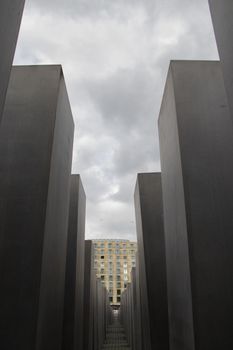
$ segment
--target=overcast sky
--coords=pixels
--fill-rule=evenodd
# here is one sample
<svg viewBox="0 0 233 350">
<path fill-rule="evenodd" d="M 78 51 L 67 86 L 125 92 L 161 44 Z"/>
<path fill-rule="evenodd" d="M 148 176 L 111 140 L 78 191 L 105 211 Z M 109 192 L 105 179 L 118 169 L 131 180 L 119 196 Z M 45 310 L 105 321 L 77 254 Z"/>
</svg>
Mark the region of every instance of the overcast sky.
<svg viewBox="0 0 233 350">
<path fill-rule="evenodd" d="M 157 127 L 157 120 L 169 62 L 172 59 L 214 59 L 218 58 L 207 0 L 27 0 L 16 52 L 15 64 L 62 64 L 75 124 L 75 135 L 72 173 L 80 173 L 87 197 L 86 238 L 118 238 L 135 239 L 136 234 L 133 198 L 137 172 L 160 171 L 160 166 Z"/>
</svg>

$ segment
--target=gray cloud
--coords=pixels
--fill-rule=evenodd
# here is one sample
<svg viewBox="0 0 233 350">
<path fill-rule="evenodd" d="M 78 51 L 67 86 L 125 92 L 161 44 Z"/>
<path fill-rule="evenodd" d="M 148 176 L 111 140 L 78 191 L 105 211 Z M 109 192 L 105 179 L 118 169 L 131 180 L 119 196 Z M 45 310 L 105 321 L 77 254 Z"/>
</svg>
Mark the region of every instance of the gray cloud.
<svg viewBox="0 0 233 350">
<path fill-rule="evenodd" d="M 217 59 L 217 53 L 207 1 L 199 0 L 119 0 L 115 1 L 103 0 L 27 0 L 15 61 L 20 64 L 62 63 L 76 126 L 73 159 L 73 171 L 81 174 L 87 197 L 87 237 L 106 237 L 135 238 L 135 224 L 133 200 L 137 172 L 159 171 L 159 150 L 157 128 L 157 119 L 168 67 L 170 59 Z"/>
</svg>

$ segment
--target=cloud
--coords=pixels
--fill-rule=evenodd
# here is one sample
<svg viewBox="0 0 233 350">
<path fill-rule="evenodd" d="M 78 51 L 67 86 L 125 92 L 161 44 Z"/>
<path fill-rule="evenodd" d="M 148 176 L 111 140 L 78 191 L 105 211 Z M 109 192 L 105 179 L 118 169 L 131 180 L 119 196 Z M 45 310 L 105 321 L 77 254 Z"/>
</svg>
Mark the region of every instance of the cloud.
<svg viewBox="0 0 233 350">
<path fill-rule="evenodd" d="M 156 171 L 160 170 L 157 122 L 168 66 L 171 59 L 213 59 L 218 58 L 207 1 L 173 0 L 119 0 L 115 1 L 103 0 L 27 0 L 15 60 L 17 64 L 46 64 L 62 63 L 76 127 L 73 157 L 73 171 L 81 174 L 87 198 L 87 237 L 135 238 L 135 225 L 133 195 L 137 172 Z"/>
</svg>

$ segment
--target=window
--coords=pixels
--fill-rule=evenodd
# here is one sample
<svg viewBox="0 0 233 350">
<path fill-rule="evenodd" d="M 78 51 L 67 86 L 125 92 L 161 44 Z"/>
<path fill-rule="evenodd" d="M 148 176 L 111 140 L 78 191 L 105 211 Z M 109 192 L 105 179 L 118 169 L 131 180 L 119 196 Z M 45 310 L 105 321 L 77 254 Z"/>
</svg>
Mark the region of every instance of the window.
<svg viewBox="0 0 233 350">
<path fill-rule="evenodd" d="M 101 280 L 104 281 L 105 277 L 104 275 L 101 275 Z"/>
<path fill-rule="evenodd" d="M 121 283 L 119 282 L 117 282 L 117 288 L 121 288 Z"/>
<path fill-rule="evenodd" d="M 117 297 L 117 302 L 120 302 L 121 300 L 121 298 L 119 297 Z"/>
<path fill-rule="evenodd" d="M 113 297 L 111 297 L 113 296 L 109 297 L 109 302 L 113 302 Z"/>
<path fill-rule="evenodd" d="M 121 271 L 120 268 L 117 268 L 117 274 L 120 274 Z"/>
<path fill-rule="evenodd" d="M 112 260 L 112 255 L 109 255 L 109 260 Z"/>
<path fill-rule="evenodd" d="M 127 256 L 122 257 L 126 260 L 127 260 Z"/>
<path fill-rule="evenodd" d="M 117 281 L 120 281 L 121 280 L 121 276 L 119 275 L 117 275 Z"/>
<path fill-rule="evenodd" d="M 101 243 L 101 248 L 104 248 L 104 243 Z"/>
<path fill-rule="evenodd" d="M 104 248 L 103 250 L 102 248 L 100 254 L 102 254 L 103 256 L 104 252 Z"/>
<path fill-rule="evenodd" d="M 118 254 L 116 257 L 117 260 L 120 260 L 120 256 Z"/>
<path fill-rule="evenodd" d="M 108 252 L 110 254 L 112 254 L 112 249 L 109 249 Z"/>
<path fill-rule="evenodd" d="M 124 268 L 127 267 L 127 262 L 124 262 Z"/>
<path fill-rule="evenodd" d="M 101 259 L 104 259 L 104 256 L 101 256 Z"/>
<path fill-rule="evenodd" d="M 104 273 L 104 269 L 101 269 L 101 273 L 103 274 Z"/>
<path fill-rule="evenodd" d="M 109 288 L 112 288 L 113 286 L 113 284 L 110 280 L 109 284 Z"/>
<path fill-rule="evenodd" d="M 101 268 L 104 268 L 104 262 L 101 262 Z"/>
<path fill-rule="evenodd" d="M 120 251 L 118 249 L 114 252 L 118 255 L 120 254 Z"/>
<path fill-rule="evenodd" d="M 120 267 L 120 263 L 121 262 L 117 261 L 117 267 Z"/>
<path fill-rule="evenodd" d="M 113 277 L 112 275 L 109 275 L 109 280 L 112 281 Z"/>
<path fill-rule="evenodd" d="M 121 295 L 121 290 L 119 288 L 117 291 L 117 295 Z"/>
<path fill-rule="evenodd" d="M 112 247 L 112 243 L 108 243 L 108 247 L 111 248 Z"/>
<path fill-rule="evenodd" d="M 127 275 L 124 275 L 124 281 L 127 281 L 128 279 Z"/>
<path fill-rule="evenodd" d="M 124 287 L 126 290 L 127 286 L 127 283 L 124 283 Z"/>
<path fill-rule="evenodd" d="M 123 254 L 127 254 L 126 250 L 123 250 Z"/>
</svg>

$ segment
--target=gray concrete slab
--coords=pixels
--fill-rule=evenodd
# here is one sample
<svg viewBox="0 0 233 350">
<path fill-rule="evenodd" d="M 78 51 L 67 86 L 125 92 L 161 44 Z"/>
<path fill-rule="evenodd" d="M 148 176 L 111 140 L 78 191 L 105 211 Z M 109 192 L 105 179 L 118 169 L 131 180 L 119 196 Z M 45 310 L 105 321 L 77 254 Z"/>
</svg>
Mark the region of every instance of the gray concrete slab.
<svg viewBox="0 0 233 350">
<path fill-rule="evenodd" d="M 233 34 L 233 4 L 232 0 L 209 0 L 209 4 L 211 12 L 212 18 L 218 50 L 221 62 L 225 85 L 228 98 L 228 102 L 231 110 L 232 117 L 233 119 L 233 46 L 232 42 Z"/>
<path fill-rule="evenodd" d="M 94 252 L 93 246 L 91 240 L 85 240 L 85 258 L 84 281 L 84 349 L 88 350 L 92 350 L 94 346 L 93 342 L 94 336 L 94 307 L 95 309 L 94 300 L 94 295 L 96 287 L 96 280 L 94 274 L 94 260 L 93 256 Z"/>
<path fill-rule="evenodd" d="M 137 175 L 137 181 L 135 189 L 135 207 L 138 250 L 139 278 L 139 282 L 141 293 L 141 306 L 142 328 L 144 348 L 149 349 L 169 349 L 168 315 L 167 294 L 166 267 L 165 254 L 165 243 L 163 219 L 162 189 L 161 184 L 161 173 L 143 173 Z"/>
<path fill-rule="evenodd" d="M 68 237 L 66 265 L 66 280 L 65 291 L 64 306 L 63 329 L 63 350 L 83 350 L 83 316 L 84 280 L 84 257 L 85 247 L 84 243 L 85 237 L 85 219 L 86 197 L 81 180 L 80 175 L 71 175 L 70 194 L 69 216 Z"/>
<path fill-rule="evenodd" d="M 233 305 L 232 301 L 233 289 L 233 257 L 232 253 L 233 247 L 233 189 L 232 185 L 233 169 L 233 128 L 224 85 L 220 63 L 204 61 L 172 61 L 170 66 L 161 107 L 159 119 L 159 131 L 161 159 L 165 233 L 168 288 L 168 295 L 171 350 L 186 349 L 228 349 L 233 348 L 232 326 L 233 322 Z"/>
<path fill-rule="evenodd" d="M 101 281 L 101 279 L 96 277 L 96 271 L 94 268 L 94 247 L 91 240 L 85 240 L 85 275 L 84 280 L 85 284 L 84 295 L 84 350 L 101 350 L 106 336 L 107 325 L 111 321 L 112 315 L 112 311 L 109 302 L 109 296 L 106 289 Z"/>
<path fill-rule="evenodd" d="M 131 275 L 132 291 L 132 347 L 133 349 L 137 349 L 137 335 L 139 331 L 138 326 L 138 307 L 137 294 L 136 287 L 137 289 L 136 280 L 136 267 L 132 267 Z"/>
<path fill-rule="evenodd" d="M 118 315 L 116 315 L 112 324 L 107 326 L 107 332 L 105 341 L 103 345 L 104 346 L 100 348 L 103 350 L 131 350 L 133 349 L 127 342 L 124 329 L 120 323 L 118 319 Z"/>
<path fill-rule="evenodd" d="M 17 41 L 20 25 L 24 7 L 25 0 L 16 0 L 12 1 L 6 0 L 1 0 L 0 5 L 0 62 L 0 123 L 5 102 L 5 100 L 9 79 Z"/>
<path fill-rule="evenodd" d="M 61 66 L 19 66 L 13 68 L 10 79 L 3 119 L 0 131 L 0 266 L 0 329 L 1 349 L 45 350 L 60 349 L 61 345 L 64 292 L 69 200 L 70 179 L 74 125 Z"/>
<path fill-rule="evenodd" d="M 136 261 L 135 274 L 135 278 L 136 302 L 136 316 L 137 314 L 136 323 L 136 330 L 135 339 L 136 343 L 135 350 L 141 350 L 143 349 L 142 342 L 142 329 L 141 320 L 142 322 L 141 315 L 141 298 L 140 283 L 139 270 L 138 251 L 136 254 Z"/>
</svg>

